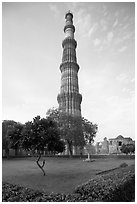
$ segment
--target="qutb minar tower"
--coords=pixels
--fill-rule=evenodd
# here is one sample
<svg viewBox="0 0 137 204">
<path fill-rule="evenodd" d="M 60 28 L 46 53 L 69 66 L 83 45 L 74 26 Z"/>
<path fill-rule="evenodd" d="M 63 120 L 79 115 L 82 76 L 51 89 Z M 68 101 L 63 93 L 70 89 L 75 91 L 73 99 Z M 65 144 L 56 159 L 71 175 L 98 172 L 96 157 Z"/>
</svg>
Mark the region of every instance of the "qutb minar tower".
<svg viewBox="0 0 137 204">
<path fill-rule="evenodd" d="M 60 66 L 61 74 L 61 84 L 60 93 L 57 98 L 59 105 L 59 109 L 63 112 L 67 113 L 74 116 L 81 116 L 81 106 L 82 96 L 79 92 L 78 77 L 79 65 L 77 64 L 76 51 L 77 43 L 74 37 L 75 28 L 73 24 L 73 14 L 69 11 L 65 14 L 66 23 L 64 28 L 65 38 L 62 43 L 63 51 L 63 53 L 62 62 Z"/>
</svg>

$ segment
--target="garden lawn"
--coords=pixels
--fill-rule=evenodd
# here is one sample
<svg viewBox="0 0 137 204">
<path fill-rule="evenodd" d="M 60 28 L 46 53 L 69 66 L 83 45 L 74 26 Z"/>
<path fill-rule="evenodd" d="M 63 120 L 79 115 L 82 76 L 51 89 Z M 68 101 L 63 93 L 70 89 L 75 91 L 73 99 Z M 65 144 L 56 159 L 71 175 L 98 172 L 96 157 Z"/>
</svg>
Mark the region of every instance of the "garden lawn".
<svg viewBox="0 0 137 204">
<path fill-rule="evenodd" d="M 125 162 L 129 165 L 134 164 L 135 160 L 105 159 L 96 159 L 96 161 L 92 162 L 83 162 L 83 159 L 57 158 L 52 158 L 48 157 L 47 159 L 46 157 L 46 164 L 45 166 L 46 176 L 43 176 L 43 174 L 36 164 L 35 159 L 31 158 L 14 159 L 8 160 L 3 160 L 2 173 L 3 182 L 8 182 L 12 184 L 18 184 L 22 186 L 27 187 L 38 190 L 43 191 L 50 193 L 52 192 L 57 193 L 71 193 L 75 188 L 77 186 L 83 183 L 84 183 L 90 179 L 95 177 L 96 173 L 107 170 L 112 169 L 117 167 L 124 162 Z"/>
</svg>

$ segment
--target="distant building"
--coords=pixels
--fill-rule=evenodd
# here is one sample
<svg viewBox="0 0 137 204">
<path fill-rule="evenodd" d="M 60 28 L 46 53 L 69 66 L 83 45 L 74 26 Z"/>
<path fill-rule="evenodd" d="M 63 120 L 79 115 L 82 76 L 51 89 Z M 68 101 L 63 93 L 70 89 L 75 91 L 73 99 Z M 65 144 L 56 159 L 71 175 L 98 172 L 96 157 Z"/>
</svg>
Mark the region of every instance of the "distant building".
<svg viewBox="0 0 137 204">
<path fill-rule="evenodd" d="M 121 153 L 121 148 L 123 144 L 132 144 L 136 142 L 134 141 L 129 137 L 124 137 L 121 135 L 117 136 L 116 138 L 114 138 L 107 140 L 106 136 L 102 142 L 97 142 L 96 147 L 96 153 L 99 154 L 117 154 Z"/>
<path fill-rule="evenodd" d="M 109 152 L 110 154 L 117 153 L 121 153 L 121 150 L 120 150 L 123 144 L 126 144 L 124 145 L 128 144 L 132 144 L 135 142 L 129 137 L 124 137 L 121 135 L 119 135 L 119 136 L 115 138 L 109 139 Z"/>
<path fill-rule="evenodd" d="M 105 137 L 103 141 L 104 142 L 97 142 L 96 147 L 96 153 L 99 154 L 108 154 L 109 152 L 109 143 L 106 137 Z"/>
</svg>

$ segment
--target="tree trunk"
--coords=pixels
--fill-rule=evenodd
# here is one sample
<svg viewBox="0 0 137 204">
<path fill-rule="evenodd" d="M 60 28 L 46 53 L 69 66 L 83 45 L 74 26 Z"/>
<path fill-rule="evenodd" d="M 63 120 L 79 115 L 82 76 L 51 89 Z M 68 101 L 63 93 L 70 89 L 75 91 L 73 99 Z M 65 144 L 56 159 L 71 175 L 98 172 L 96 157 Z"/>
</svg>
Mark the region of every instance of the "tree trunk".
<svg viewBox="0 0 137 204">
<path fill-rule="evenodd" d="M 68 145 L 68 148 L 70 155 L 68 156 L 72 157 L 73 154 L 72 145 L 73 144 L 72 141 L 68 140 L 66 140 Z"/>
<path fill-rule="evenodd" d="M 73 155 L 72 146 L 73 145 L 69 144 L 69 147 L 70 157 L 74 156 Z"/>
<path fill-rule="evenodd" d="M 38 166 L 42 171 L 44 176 L 45 176 L 45 172 L 43 168 L 44 168 L 45 162 L 45 160 L 42 161 L 42 165 L 40 165 L 39 160 L 40 162 L 41 155 L 40 153 L 36 162 Z"/>
</svg>

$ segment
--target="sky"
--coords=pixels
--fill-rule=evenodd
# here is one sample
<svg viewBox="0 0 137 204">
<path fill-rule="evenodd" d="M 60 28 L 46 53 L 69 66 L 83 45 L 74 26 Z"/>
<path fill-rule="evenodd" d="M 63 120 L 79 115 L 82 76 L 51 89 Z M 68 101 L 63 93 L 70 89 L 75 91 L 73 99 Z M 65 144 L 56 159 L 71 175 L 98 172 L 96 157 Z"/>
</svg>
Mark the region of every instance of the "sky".
<svg viewBox="0 0 137 204">
<path fill-rule="evenodd" d="M 87 2 L 83 3 L 73 2 L 43 2 L 39 3 L 33 2 L 28 3 L 22 2 L 3 2 L 2 5 L 2 120 L 13 120 L 23 123 L 30 121 L 36 116 L 46 117 L 46 113 L 49 108 L 58 107 L 57 96 L 60 91 L 61 79 L 61 73 L 59 67 L 61 63 L 63 50 L 61 45 L 65 35 L 63 31 L 65 23 L 65 14 L 68 10 L 72 11 L 74 17 L 73 22 L 76 29 L 75 34 L 75 38 L 77 42 L 77 61 L 80 67 L 78 74 L 79 84 L 79 90 L 82 95 L 82 102 L 81 106 L 82 116 L 92 122 L 98 124 L 98 132 L 95 141 L 102 141 L 104 137 L 110 138 L 114 138 L 121 135 L 135 139 L 135 41 L 135 4 L 130 2 L 99 3 Z"/>
</svg>

